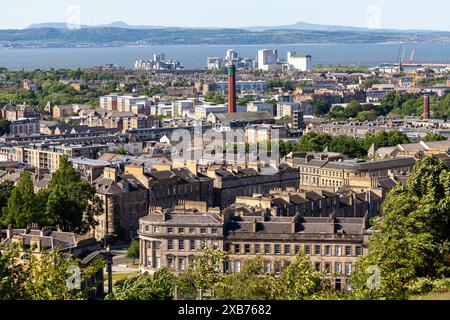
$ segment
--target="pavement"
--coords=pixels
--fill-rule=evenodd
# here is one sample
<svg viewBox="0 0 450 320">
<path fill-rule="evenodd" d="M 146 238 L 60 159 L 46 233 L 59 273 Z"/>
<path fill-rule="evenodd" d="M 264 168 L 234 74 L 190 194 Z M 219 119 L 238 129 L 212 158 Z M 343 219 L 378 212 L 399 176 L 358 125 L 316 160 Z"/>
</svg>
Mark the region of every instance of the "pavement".
<svg viewBox="0 0 450 320">
<path fill-rule="evenodd" d="M 127 251 L 125 247 L 121 249 L 113 249 L 110 251 L 113 256 L 113 263 L 112 270 L 113 274 L 139 273 L 139 268 L 131 268 L 127 266 L 133 264 L 133 259 L 127 258 L 126 255 Z"/>
</svg>

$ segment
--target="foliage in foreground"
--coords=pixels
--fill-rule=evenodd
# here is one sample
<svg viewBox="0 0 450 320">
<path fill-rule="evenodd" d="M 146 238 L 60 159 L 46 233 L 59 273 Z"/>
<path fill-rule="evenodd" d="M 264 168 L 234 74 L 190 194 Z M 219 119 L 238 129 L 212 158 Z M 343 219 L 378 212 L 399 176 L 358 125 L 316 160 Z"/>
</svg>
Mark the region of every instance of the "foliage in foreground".
<svg viewBox="0 0 450 320">
<path fill-rule="evenodd" d="M 92 286 L 79 289 L 76 288 L 76 282 L 71 280 L 72 273 L 69 268 L 80 267 L 80 262 L 69 255 L 54 252 L 38 257 L 28 252 L 24 253 L 20 251 L 18 245 L 0 245 L 0 300 L 81 300 L 85 299 L 87 293 L 96 288 L 99 283 L 93 283 Z M 81 268 L 80 283 L 90 278 L 103 267 L 105 261 L 98 259 L 85 268 Z"/>
<path fill-rule="evenodd" d="M 383 205 L 384 217 L 374 222 L 374 233 L 369 242 L 369 253 L 359 261 L 358 272 L 353 275 L 353 288 L 357 297 L 367 299 L 407 299 L 413 294 L 428 292 L 440 287 L 439 283 L 450 276 L 449 258 L 450 250 L 450 174 L 448 166 L 444 161 L 429 157 L 416 164 L 415 171 L 410 177 L 406 186 L 399 185 L 392 190 Z M 373 290 L 370 285 L 374 275 L 375 267 L 379 270 L 378 289 Z"/>
<path fill-rule="evenodd" d="M 48 226 L 56 227 L 63 231 L 81 233 L 85 233 L 97 224 L 95 217 L 102 213 L 103 209 L 103 205 L 101 199 L 97 197 L 95 187 L 85 181 L 81 180 L 79 175 L 68 160 L 67 156 L 62 156 L 60 162 L 60 166 L 53 176 L 48 188 L 35 193 L 31 174 L 23 171 L 16 187 L 11 190 L 9 185 L 2 185 L 0 197 L 2 208 L 2 212 L 0 212 L 0 223 L 6 226 L 10 224 L 16 228 L 24 228 L 31 224 L 36 223 L 40 228 Z M 6 195 L 8 197 L 5 204 Z"/>
</svg>

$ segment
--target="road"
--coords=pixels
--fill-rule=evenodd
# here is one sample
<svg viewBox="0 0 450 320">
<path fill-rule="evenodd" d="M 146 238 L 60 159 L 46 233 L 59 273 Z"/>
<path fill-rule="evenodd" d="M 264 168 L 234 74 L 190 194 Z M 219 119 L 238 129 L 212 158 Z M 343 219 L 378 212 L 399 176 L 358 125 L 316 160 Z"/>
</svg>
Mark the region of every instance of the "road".
<svg viewBox="0 0 450 320">
<path fill-rule="evenodd" d="M 118 249 L 112 249 L 111 252 L 114 255 L 113 260 L 113 266 L 112 268 L 113 274 L 139 273 L 139 268 L 133 268 L 127 267 L 133 263 L 133 259 L 127 258 L 126 256 L 126 252 L 127 254 L 126 248 L 120 248 Z"/>
</svg>

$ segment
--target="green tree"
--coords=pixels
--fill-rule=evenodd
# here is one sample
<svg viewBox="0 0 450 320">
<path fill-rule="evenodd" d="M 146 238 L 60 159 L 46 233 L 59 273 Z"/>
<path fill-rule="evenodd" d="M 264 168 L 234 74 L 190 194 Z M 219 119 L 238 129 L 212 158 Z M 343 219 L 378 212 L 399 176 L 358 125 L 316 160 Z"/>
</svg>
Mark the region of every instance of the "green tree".
<svg viewBox="0 0 450 320">
<path fill-rule="evenodd" d="M 25 289 L 23 285 L 27 278 L 27 275 L 24 271 L 24 267 L 20 263 L 18 259 L 20 255 L 18 246 L 11 246 L 7 247 L 0 243 L 0 300 L 17 300 L 23 298 L 25 295 Z"/>
<path fill-rule="evenodd" d="M 332 140 L 330 144 L 330 151 L 345 154 L 352 158 L 362 158 L 367 156 L 367 149 L 364 149 L 363 142 L 352 137 L 346 136 L 338 136 Z"/>
<path fill-rule="evenodd" d="M 32 180 L 31 174 L 27 172 L 23 172 L 21 175 L 17 185 L 12 191 L 10 196 L 7 202 L 7 206 L 3 208 L 2 222 L 5 226 L 11 224 L 17 228 L 25 228 L 28 224 L 35 223 L 41 223 L 43 219 L 41 208 L 38 207 L 38 203 L 36 201 L 36 197 Z"/>
<path fill-rule="evenodd" d="M 206 290 L 211 289 L 220 281 L 223 269 L 224 264 L 228 256 L 226 252 L 209 248 L 203 248 L 201 255 L 197 256 L 195 262 L 194 266 L 190 267 L 186 273 L 186 280 L 190 282 L 196 289 L 201 290 Z"/>
<path fill-rule="evenodd" d="M 437 133 L 429 132 L 423 139 L 424 142 L 442 141 L 445 141 L 449 139 L 445 136 Z"/>
<path fill-rule="evenodd" d="M 409 143 L 408 137 L 403 133 L 399 131 L 392 131 L 388 132 L 382 131 L 375 134 L 367 133 L 363 143 L 368 150 L 374 143 L 377 148 L 395 146 L 401 144 Z"/>
<path fill-rule="evenodd" d="M 106 300 L 172 300 L 174 291 L 175 282 L 175 278 L 168 269 L 162 269 L 151 275 L 147 273 L 130 278 L 117 281 L 114 287 L 114 292 L 106 297 Z"/>
<path fill-rule="evenodd" d="M 322 281 L 320 273 L 313 267 L 310 260 L 305 255 L 301 254 L 295 261 L 284 269 L 279 279 L 277 279 L 275 289 L 272 294 L 272 299 L 279 300 L 302 300 L 309 299 L 321 291 L 321 283 Z"/>
<path fill-rule="evenodd" d="M 319 101 L 314 103 L 313 104 L 313 115 L 316 116 L 320 116 L 325 115 L 329 113 L 331 109 L 331 105 L 328 101 L 322 100 Z"/>
<path fill-rule="evenodd" d="M 367 255 L 358 261 L 357 270 L 352 277 L 352 284 L 356 297 L 366 299 L 407 299 L 412 293 L 411 289 L 420 278 L 437 279 L 450 276 L 449 266 L 445 262 L 445 258 L 450 252 L 449 240 L 450 236 L 450 178 L 449 167 L 445 161 L 428 157 L 418 162 L 406 185 L 399 185 L 391 191 L 383 205 L 384 216 L 375 220 L 373 228 L 374 232 L 369 242 Z M 375 272 L 380 280 L 373 282 Z"/>
<path fill-rule="evenodd" d="M 115 150 L 116 153 L 120 155 L 126 155 L 127 153 L 126 149 L 123 147 L 118 148 L 120 149 Z"/>
<path fill-rule="evenodd" d="M 329 147 L 333 139 L 330 135 L 324 134 L 311 133 L 307 133 L 301 137 L 299 143 L 295 146 L 294 150 L 297 151 L 322 152 L 327 147 Z"/>
<path fill-rule="evenodd" d="M 8 180 L 0 182 L 0 224 L 1 226 L 1 221 L 2 211 L 4 207 L 6 207 L 8 200 L 10 197 L 14 188 L 14 183 Z"/>
<path fill-rule="evenodd" d="M 356 116 L 357 121 L 361 122 L 372 121 L 376 120 L 377 116 L 377 115 L 376 111 L 372 110 L 368 111 L 362 111 L 358 113 L 357 118 Z"/>
<path fill-rule="evenodd" d="M 51 226 L 56 226 L 65 231 L 81 233 L 85 233 L 97 225 L 96 217 L 103 212 L 103 204 L 100 198 L 96 194 L 95 187 L 85 181 L 81 180 L 80 176 L 73 167 L 67 157 L 63 156 L 60 161 L 60 167 L 54 174 L 48 188 L 39 193 L 45 203 L 46 198 L 45 215 L 47 219 L 47 224 Z"/>
<path fill-rule="evenodd" d="M 263 260 L 260 256 L 253 259 L 246 260 L 243 265 L 241 271 L 224 276 L 221 282 L 217 283 L 215 287 L 216 298 L 220 300 L 270 300 L 272 296 L 272 291 L 275 285 L 276 280 L 273 274 L 269 274 L 265 275 L 262 270 Z"/>
<path fill-rule="evenodd" d="M 139 259 L 140 255 L 140 244 L 139 239 L 134 239 L 131 244 L 127 251 L 127 258 L 133 259 L 133 263 L 135 263 L 136 259 Z"/>
<path fill-rule="evenodd" d="M 7 120 L 1 119 L 0 122 L 0 136 L 11 133 L 10 132 L 10 122 Z"/>
<path fill-rule="evenodd" d="M 214 92 L 209 92 L 205 97 L 205 101 L 217 104 L 221 104 L 225 103 L 225 99 L 220 96 L 215 94 Z"/>
<path fill-rule="evenodd" d="M 80 261 L 72 257 L 68 254 L 61 253 L 54 251 L 44 254 L 38 257 L 30 252 L 21 253 L 17 244 L 10 245 L 0 245 L 0 297 L 5 300 L 81 300 L 85 299 L 87 293 L 96 288 L 101 283 L 92 283 L 88 286 L 82 286 L 79 290 L 74 282 L 73 288 L 67 285 L 69 267 L 76 268 L 80 268 L 81 272 L 80 277 L 80 284 L 87 284 L 86 280 L 91 279 L 93 275 L 103 268 L 104 262 L 102 259 L 97 259 L 90 265 L 81 269 Z M 27 258 L 23 259 L 24 254 Z"/>
</svg>

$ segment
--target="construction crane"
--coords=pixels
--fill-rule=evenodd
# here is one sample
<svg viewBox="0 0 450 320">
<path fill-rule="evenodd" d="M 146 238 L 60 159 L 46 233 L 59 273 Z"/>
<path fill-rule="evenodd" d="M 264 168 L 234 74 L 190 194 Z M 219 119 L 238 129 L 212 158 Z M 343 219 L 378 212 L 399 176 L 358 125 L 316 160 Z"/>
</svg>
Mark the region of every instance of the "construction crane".
<svg viewBox="0 0 450 320">
<path fill-rule="evenodd" d="M 404 47 L 402 52 L 402 48 L 400 45 L 399 52 L 398 63 L 399 67 L 399 71 L 402 72 L 403 72 L 403 62 L 406 51 L 406 47 L 405 49 Z"/>
<path fill-rule="evenodd" d="M 414 58 L 416 53 L 416 49 L 415 47 L 412 51 L 410 58 L 408 62 L 409 65 L 410 63 L 410 65 L 414 63 Z"/>
</svg>

